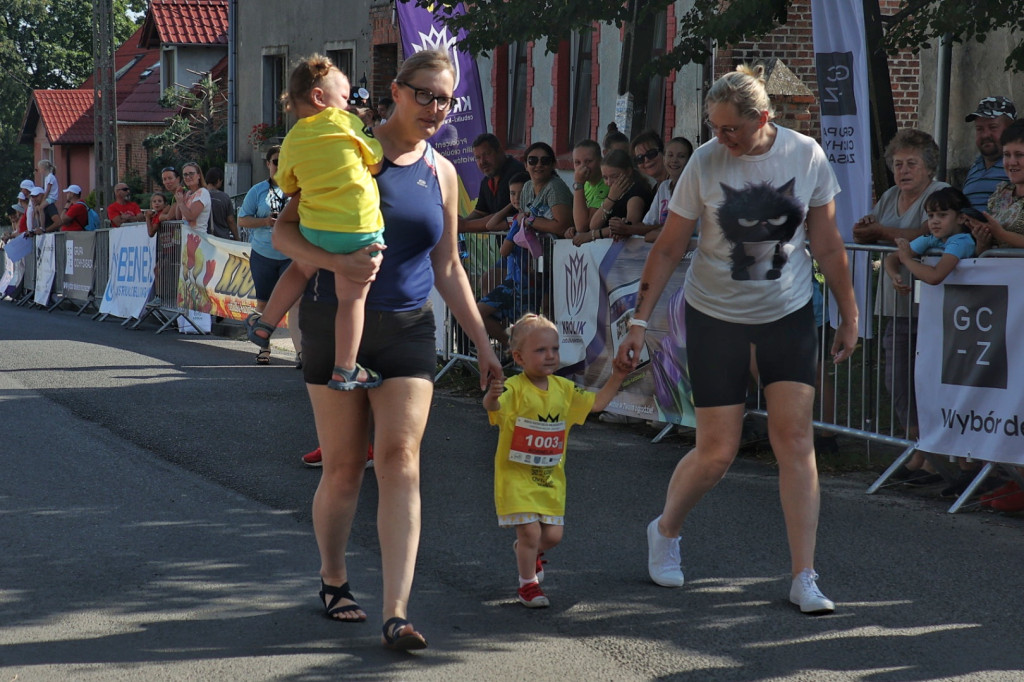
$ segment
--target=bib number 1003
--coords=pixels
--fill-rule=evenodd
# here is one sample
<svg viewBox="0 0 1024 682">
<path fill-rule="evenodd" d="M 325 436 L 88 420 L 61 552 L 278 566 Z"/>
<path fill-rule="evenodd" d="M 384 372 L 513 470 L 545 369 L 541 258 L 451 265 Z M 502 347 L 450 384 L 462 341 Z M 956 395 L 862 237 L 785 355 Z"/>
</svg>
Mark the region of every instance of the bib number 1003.
<svg viewBox="0 0 1024 682">
<path fill-rule="evenodd" d="M 556 466 L 561 458 L 564 448 L 565 422 L 545 422 L 519 417 L 516 422 L 510 447 L 509 460 L 533 466 L 543 466 L 547 467 Z"/>
</svg>

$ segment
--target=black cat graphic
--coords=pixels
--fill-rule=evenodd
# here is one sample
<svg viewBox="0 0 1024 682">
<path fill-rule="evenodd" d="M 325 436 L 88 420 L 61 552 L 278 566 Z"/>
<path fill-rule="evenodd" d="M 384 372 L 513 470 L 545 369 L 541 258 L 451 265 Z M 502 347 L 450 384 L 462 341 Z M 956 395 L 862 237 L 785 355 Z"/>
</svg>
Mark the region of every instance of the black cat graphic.
<svg viewBox="0 0 1024 682">
<path fill-rule="evenodd" d="M 736 189 L 721 183 L 725 198 L 717 213 L 719 224 L 724 236 L 731 244 L 732 280 L 751 280 L 750 268 L 757 260 L 746 252 L 745 244 L 775 242 L 771 265 L 764 278 L 770 280 L 779 279 L 782 269 L 788 261 L 788 254 L 784 247 L 789 243 L 804 220 L 804 210 L 794 195 L 795 177 L 779 188 L 773 187 L 770 183 L 748 184 L 742 189 Z"/>
</svg>

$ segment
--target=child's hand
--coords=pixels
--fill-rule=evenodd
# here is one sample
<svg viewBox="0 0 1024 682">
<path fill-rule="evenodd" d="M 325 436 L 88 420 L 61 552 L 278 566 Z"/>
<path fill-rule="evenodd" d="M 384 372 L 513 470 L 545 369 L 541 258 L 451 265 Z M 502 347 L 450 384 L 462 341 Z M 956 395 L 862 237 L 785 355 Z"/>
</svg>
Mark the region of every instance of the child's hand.
<svg viewBox="0 0 1024 682">
<path fill-rule="evenodd" d="M 613 359 L 613 375 L 626 376 L 633 368 L 631 362 L 625 362 L 616 355 Z"/>
<path fill-rule="evenodd" d="M 916 254 L 910 249 L 909 242 L 904 238 L 896 238 L 895 243 L 898 249 L 899 258 L 902 263 L 906 263 L 906 261 L 915 259 Z"/>
<path fill-rule="evenodd" d="M 504 385 L 505 381 L 503 377 L 501 378 L 492 379 L 488 387 L 486 398 L 497 400 L 504 391 Z"/>
</svg>

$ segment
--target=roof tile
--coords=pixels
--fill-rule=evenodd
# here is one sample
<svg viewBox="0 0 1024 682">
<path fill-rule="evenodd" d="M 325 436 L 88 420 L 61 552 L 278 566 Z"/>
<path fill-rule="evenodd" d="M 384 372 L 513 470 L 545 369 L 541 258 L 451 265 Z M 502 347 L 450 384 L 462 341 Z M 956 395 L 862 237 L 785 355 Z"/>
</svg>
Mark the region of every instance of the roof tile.
<svg viewBox="0 0 1024 682">
<path fill-rule="evenodd" d="M 34 90 L 33 95 L 52 144 L 90 144 L 94 142 L 93 125 L 93 89 L 75 89 L 73 90 Z"/>
<path fill-rule="evenodd" d="M 182 45 L 226 45 L 228 29 L 228 0 L 152 0 L 150 8 L 151 15 L 162 43 Z"/>
</svg>

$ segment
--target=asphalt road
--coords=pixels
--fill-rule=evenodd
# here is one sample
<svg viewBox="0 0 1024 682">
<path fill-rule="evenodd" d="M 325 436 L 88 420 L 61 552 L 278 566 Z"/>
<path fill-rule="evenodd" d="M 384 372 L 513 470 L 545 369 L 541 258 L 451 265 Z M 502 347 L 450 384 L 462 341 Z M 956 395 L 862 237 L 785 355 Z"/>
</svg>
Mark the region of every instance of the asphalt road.
<svg viewBox="0 0 1024 682">
<path fill-rule="evenodd" d="M 679 435 L 653 446 L 645 429 L 591 422 L 573 431 L 567 463 L 570 489 L 565 542 L 550 554 L 545 588 L 553 607 L 529 611 L 513 602 L 516 581 L 511 532 L 497 528 L 492 505 L 491 459 L 496 438 L 477 399 L 438 390 L 423 447 L 424 530 L 410 616 L 431 643 L 425 653 L 397 655 L 380 647 L 379 558 L 374 525 L 376 482 L 368 475 L 351 545 L 350 580 L 371 621 L 357 626 L 322 619 L 316 597 L 318 563 L 308 511 L 318 476 L 297 459 L 316 443 L 308 403 L 290 354 L 278 352 L 269 368 L 253 365 L 253 347 L 242 341 L 123 330 L 117 323 L 14 307 L 7 301 L 0 308 L 0 680 L 319 680 L 323 679 L 480 680 L 1024 680 L 1024 519 L 981 513 L 945 514 L 947 504 L 891 490 L 867 497 L 868 474 L 824 478 L 818 561 L 821 588 L 839 604 L 835 615 L 811 618 L 788 604 L 788 562 L 774 470 L 763 463 L 742 460 L 694 512 L 683 533 L 685 588 L 673 590 L 652 585 L 646 575 L 645 525 L 659 510 L 669 474 L 686 445 Z"/>
</svg>

